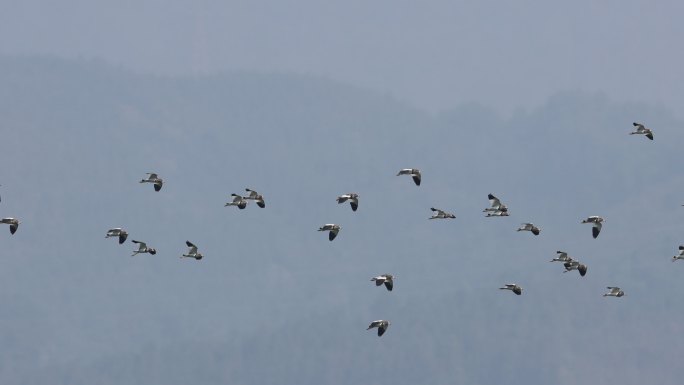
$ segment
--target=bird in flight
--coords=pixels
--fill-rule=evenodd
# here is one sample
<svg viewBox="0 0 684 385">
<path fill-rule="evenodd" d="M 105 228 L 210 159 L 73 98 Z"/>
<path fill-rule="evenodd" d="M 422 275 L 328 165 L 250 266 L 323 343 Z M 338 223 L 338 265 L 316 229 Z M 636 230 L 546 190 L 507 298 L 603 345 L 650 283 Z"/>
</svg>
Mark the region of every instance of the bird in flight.
<svg viewBox="0 0 684 385">
<path fill-rule="evenodd" d="M 152 183 L 154 186 L 154 190 L 158 192 L 159 191 L 160 191 L 163 185 L 163 180 L 155 173 L 146 173 L 146 175 L 148 175 L 147 179 L 141 179 L 139 183 Z"/>
<path fill-rule="evenodd" d="M 318 231 L 329 231 L 329 240 L 332 241 L 334 240 L 341 229 L 341 226 L 340 226 L 336 224 L 325 224 L 318 229 Z"/>
<path fill-rule="evenodd" d="M 189 249 L 187 253 L 182 255 L 181 258 L 193 258 L 197 260 L 201 260 L 204 256 L 202 254 L 198 252 L 197 246 L 196 246 L 192 243 L 190 241 L 186 241 L 186 245 L 190 248 Z"/>
<path fill-rule="evenodd" d="M 420 186 L 421 182 L 421 174 L 420 170 L 413 168 L 405 168 L 407 169 L 403 169 L 398 172 L 397 176 L 404 175 L 411 175 L 414 182 L 417 186 Z"/>
<path fill-rule="evenodd" d="M 672 262 L 674 262 L 680 259 L 683 259 L 684 261 L 684 245 L 680 245 L 679 248 L 679 254 L 674 256 L 673 257 Z"/>
<path fill-rule="evenodd" d="M 505 284 L 505 286 L 504 287 L 500 287 L 499 289 L 504 290 L 510 290 L 517 295 L 521 295 L 522 293 L 522 289 L 519 285 L 515 284 Z"/>
<path fill-rule="evenodd" d="M 106 238 L 114 237 L 118 237 L 118 240 L 119 244 L 123 244 L 126 240 L 128 236 L 128 235 L 127 231 L 122 228 L 114 228 L 107 231 Z"/>
<path fill-rule="evenodd" d="M 247 205 L 248 201 L 243 197 L 237 194 L 234 193 L 230 195 L 234 198 L 231 202 L 225 203 L 224 207 L 231 206 L 237 206 L 240 210 L 244 209 Z"/>
<path fill-rule="evenodd" d="M 0 223 L 7 224 L 9 224 L 10 233 L 13 234 L 17 231 L 18 227 L 21 222 L 18 219 L 14 218 L 4 218 L 0 220 Z"/>
<path fill-rule="evenodd" d="M 490 202 L 490 207 L 482 211 L 487 213 L 486 217 L 505 216 L 509 216 L 508 209 L 506 205 L 502 203 L 499 199 L 492 194 L 488 194 L 488 198 Z"/>
<path fill-rule="evenodd" d="M 356 193 L 347 193 L 349 194 L 344 194 L 337 197 L 337 203 L 340 204 L 345 203 L 343 202 L 349 201 L 352 211 L 356 211 L 358 207 L 358 201 L 359 195 Z"/>
<path fill-rule="evenodd" d="M 565 271 L 562 273 L 566 273 L 573 270 L 578 270 L 578 271 L 581 276 L 585 276 L 585 275 L 587 271 L 587 266 L 583 264 L 582 265 L 579 261 L 571 260 L 564 263 Z"/>
<path fill-rule="evenodd" d="M 391 323 L 389 321 L 385 320 L 378 320 L 371 322 L 371 323 L 367 329 L 368 330 L 372 329 L 373 328 L 378 328 L 377 334 L 379 337 L 383 335 Z"/>
<path fill-rule="evenodd" d="M 556 252 L 558 256 L 552 259 L 550 262 L 561 262 L 565 263 L 566 262 L 570 262 L 574 260 L 572 258 L 568 256 L 567 252 L 562 251 L 558 251 Z"/>
<path fill-rule="evenodd" d="M 427 219 L 450 219 L 455 218 L 457 217 L 453 214 L 436 208 L 432 207 L 431 206 L 431 211 L 433 212 L 432 216 Z"/>
<path fill-rule="evenodd" d="M 265 202 L 263 196 L 257 192 L 248 188 L 244 189 L 248 192 L 249 192 L 249 196 L 242 197 L 247 200 L 255 200 L 256 204 L 261 208 L 265 208 Z"/>
<path fill-rule="evenodd" d="M 130 256 L 134 256 L 140 253 L 148 253 L 152 255 L 156 255 L 156 249 L 152 248 L 148 248 L 145 242 L 138 241 L 136 240 L 132 240 L 132 242 L 138 244 L 140 247 L 136 250 L 134 250 L 132 255 Z"/>
<path fill-rule="evenodd" d="M 370 280 L 375 282 L 376 286 L 379 286 L 384 284 L 386 288 L 389 292 L 393 290 L 393 281 L 395 277 L 391 274 L 384 274 L 371 278 L 373 279 Z"/>
<path fill-rule="evenodd" d="M 540 234 L 540 228 L 531 223 L 524 223 L 516 230 L 519 231 L 529 231 L 533 233 L 536 236 Z"/>
<path fill-rule="evenodd" d="M 634 121 L 633 126 L 636 127 L 636 131 L 630 132 L 630 135 L 645 135 L 648 139 L 653 140 L 654 138 L 652 129 L 646 128 L 643 124 L 635 122 Z"/>
<path fill-rule="evenodd" d="M 593 238 L 597 238 L 602 228 L 602 224 L 604 221 L 603 217 L 597 216 L 591 216 L 586 219 L 582 220 L 581 224 L 582 223 L 589 223 L 593 224 L 592 231 Z"/>
<path fill-rule="evenodd" d="M 625 295 L 624 291 L 622 290 L 618 287 L 607 287 L 608 290 L 610 290 L 606 293 L 602 295 L 605 297 L 609 296 L 616 297 L 621 297 Z"/>
</svg>

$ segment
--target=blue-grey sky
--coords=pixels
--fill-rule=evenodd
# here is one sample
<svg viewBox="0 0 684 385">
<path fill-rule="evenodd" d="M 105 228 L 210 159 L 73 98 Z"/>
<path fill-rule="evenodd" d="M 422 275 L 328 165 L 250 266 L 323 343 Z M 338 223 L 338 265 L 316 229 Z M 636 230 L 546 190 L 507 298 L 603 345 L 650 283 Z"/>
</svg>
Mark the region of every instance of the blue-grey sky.
<svg viewBox="0 0 684 385">
<path fill-rule="evenodd" d="M 679 4 L 614 1 L 564 3 L 351 1 L 333 3 L 270 1 L 40 2 L 2 3 L 0 15 L 0 217 L 15 216 L 23 221 L 16 235 L 0 225 L 0 381 L 4 384 L 140 384 L 495 384 L 680 384 L 684 369 L 679 361 L 684 310 L 676 293 L 684 292 L 684 262 L 671 262 L 683 235 L 680 156 L 684 135 L 681 82 Z M 223 207 L 229 196 L 248 187 L 265 194 L 266 209 Z M 590 266 L 585 278 L 547 261 L 560 249 Z M 510 207 L 510 218 L 484 218 L 488 192 L 497 195 Z M 369 278 L 384 272 L 398 275 L 393 293 L 374 286 Z M 381 339 L 365 329 L 370 320 L 390 319 L 393 325 Z M 579 221 L 591 214 L 607 218 L 599 238 Z M 421 187 L 395 174 L 403 167 L 419 167 L 424 174 Z M 335 202 L 336 195 L 352 192 L 362 195 L 358 212 Z M 627 134 L 636 120 L 654 128 L 655 141 Z M 152 170 L 166 180 L 160 193 L 137 181 Z M 123 245 L 103 236 L 110 227 L 128 228 L 130 240 Z M 202 261 L 179 259 L 189 239 L 206 255 Z M 333 243 L 315 229 L 331 221 L 344 227 Z M 158 254 L 131 256 L 133 239 L 147 242 Z M 454 220 L 429 221 L 430 206 L 456 213 Z M 608 285 L 622 286 L 628 295 L 621 299 L 601 297 Z M 529 220 L 543 228 L 540 236 L 514 231 Z M 521 297 L 497 289 L 509 281 L 525 287 Z"/>
<path fill-rule="evenodd" d="M 294 72 L 318 75 L 384 92 L 431 111 L 450 108 L 462 102 L 476 101 L 508 113 L 518 107 L 536 107 L 558 90 L 600 91 L 617 100 L 646 101 L 674 108 L 684 104 L 681 50 L 676 46 L 684 37 L 684 25 L 680 22 L 684 7 L 679 1 L 650 2 L 626 0 L 555 2 L 533 1 L 408 1 L 404 0 L 290 1 L 259 0 L 221 1 L 91 1 L 68 0 L 57 2 L 28 0 L 20 2 L 4 2 L 0 14 L 0 54 L 47 53 L 68 57 L 102 58 L 135 69 L 158 74 L 203 74 L 226 70 L 248 70 Z"/>
</svg>

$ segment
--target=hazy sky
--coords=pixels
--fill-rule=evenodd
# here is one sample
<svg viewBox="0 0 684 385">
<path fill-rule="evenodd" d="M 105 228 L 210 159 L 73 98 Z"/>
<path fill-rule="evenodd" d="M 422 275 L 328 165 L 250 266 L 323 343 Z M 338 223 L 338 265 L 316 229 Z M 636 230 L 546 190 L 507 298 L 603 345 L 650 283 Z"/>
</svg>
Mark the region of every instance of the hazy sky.
<svg viewBox="0 0 684 385">
<path fill-rule="evenodd" d="M 540 1 L 433 1 L 377 0 L 315 1 L 311 0 L 171 1 L 101 1 L 65 0 L 60 2 L 28 0 L 19 2 L 3 1 L 0 14 L 0 54 L 48 53 L 68 57 L 100 58 L 135 69 L 160 74 L 202 74 L 225 70 L 290 71 L 318 75 L 387 93 L 431 111 L 449 108 L 462 102 L 477 101 L 508 113 L 518 107 L 538 107 L 551 93 L 566 90 L 600 91 L 617 100 L 646 101 L 675 109 L 684 103 L 681 43 L 684 33 L 684 4 L 678 1 L 583 0 L 570 2 Z"/>
</svg>

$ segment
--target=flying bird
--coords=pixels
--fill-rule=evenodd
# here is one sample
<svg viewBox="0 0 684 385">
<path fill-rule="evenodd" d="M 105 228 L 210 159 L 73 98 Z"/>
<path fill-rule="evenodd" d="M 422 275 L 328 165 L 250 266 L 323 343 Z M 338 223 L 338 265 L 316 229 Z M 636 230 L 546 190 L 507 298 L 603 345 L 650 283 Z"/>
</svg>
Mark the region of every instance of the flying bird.
<svg viewBox="0 0 684 385">
<path fill-rule="evenodd" d="M 589 223 L 593 224 L 592 232 L 593 238 L 597 238 L 601 230 L 603 221 L 605 220 L 601 217 L 599 216 L 591 216 L 586 219 L 582 220 L 581 224 L 582 223 Z"/>
<path fill-rule="evenodd" d="M 148 248 L 145 242 L 138 241 L 136 240 L 132 240 L 132 242 L 138 244 L 140 247 L 136 250 L 134 250 L 132 255 L 130 256 L 134 256 L 140 253 L 148 253 L 152 255 L 156 255 L 156 249 L 152 248 Z"/>
<path fill-rule="evenodd" d="M 492 194 L 488 194 L 488 198 L 490 202 L 490 207 L 482 211 L 487 213 L 486 217 L 501 216 L 508 216 L 508 209 L 506 205 L 502 203 L 499 199 Z"/>
<path fill-rule="evenodd" d="M 251 200 L 255 200 L 257 205 L 261 208 L 265 208 L 265 202 L 263 196 L 257 192 L 248 188 L 244 189 L 248 192 L 250 192 L 248 196 L 242 197 L 245 199 Z"/>
<path fill-rule="evenodd" d="M 498 288 L 502 290 L 510 290 L 516 294 L 517 295 L 521 295 L 522 293 L 522 289 L 519 285 L 515 284 L 507 284 L 503 287 Z"/>
<path fill-rule="evenodd" d="M 404 175 L 411 175 L 414 182 L 417 186 L 420 186 L 421 182 L 421 174 L 420 170 L 412 168 L 406 168 L 408 169 L 404 169 L 400 170 L 397 176 Z"/>
<path fill-rule="evenodd" d="M 431 207 L 431 211 L 433 211 L 433 215 L 429 218 L 427 219 L 446 219 L 457 218 L 454 214 L 446 212 L 442 210 Z"/>
<path fill-rule="evenodd" d="M 570 262 L 574 260 L 570 257 L 569 257 L 567 253 L 562 251 L 557 251 L 557 257 L 553 258 L 550 262 Z"/>
<path fill-rule="evenodd" d="M 17 231 L 18 227 L 21 222 L 18 219 L 14 218 L 4 218 L 0 220 L 0 223 L 7 224 L 9 224 L 10 233 L 13 234 Z"/>
<path fill-rule="evenodd" d="M 383 284 L 384 284 L 386 288 L 389 292 L 393 290 L 393 282 L 394 276 L 390 274 L 384 274 L 372 278 L 371 281 L 374 281 L 377 287 Z"/>
<path fill-rule="evenodd" d="M 684 260 L 684 246 L 680 245 L 679 248 L 679 254 L 674 256 L 673 257 L 672 262 L 676 262 L 677 260 L 682 259 Z"/>
<path fill-rule="evenodd" d="M 186 241 L 186 244 L 189 248 L 187 254 L 183 254 L 180 258 L 184 258 L 185 257 L 189 258 L 193 258 L 197 260 L 201 260 L 203 257 L 203 255 L 197 251 L 197 246 L 196 246 L 192 243 L 190 241 Z"/>
<path fill-rule="evenodd" d="M 536 236 L 540 234 L 540 228 L 531 223 L 524 223 L 516 230 L 519 231 L 529 231 L 533 233 Z"/>
<path fill-rule="evenodd" d="M 636 131 L 630 132 L 630 135 L 636 135 L 634 134 L 641 135 L 645 135 L 648 139 L 653 140 L 654 138 L 652 129 L 646 128 L 643 124 L 635 122 L 634 121 L 633 126 L 636 127 Z"/>
<path fill-rule="evenodd" d="M 353 211 L 356 211 L 358 207 L 358 201 L 359 195 L 356 193 L 347 193 L 349 194 L 344 194 L 337 197 L 337 203 L 340 204 L 345 203 L 343 202 L 349 201 L 351 207 Z"/>
<path fill-rule="evenodd" d="M 604 297 L 608 296 L 617 297 L 621 297 L 625 295 L 624 291 L 622 290 L 618 287 L 608 287 L 606 288 L 610 291 L 607 293 L 603 294 Z"/>
<path fill-rule="evenodd" d="M 118 240 L 119 244 L 123 244 L 126 240 L 128 236 L 128 235 L 127 231 L 121 228 L 114 228 L 107 231 L 106 238 L 114 237 L 118 237 Z"/>
<path fill-rule="evenodd" d="M 341 229 L 341 226 L 340 226 L 336 224 L 325 224 L 318 229 L 318 231 L 329 231 L 329 240 L 332 241 L 334 240 Z"/>
<path fill-rule="evenodd" d="M 583 264 L 582 264 L 578 261 L 572 260 L 564 263 L 565 271 L 562 273 L 566 273 L 573 270 L 578 270 L 578 271 L 581 276 L 585 276 L 585 275 L 587 271 L 587 266 Z"/>
<path fill-rule="evenodd" d="M 371 323 L 367 329 L 368 330 L 369 330 L 373 328 L 378 328 L 378 329 L 377 333 L 379 337 L 383 335 L 391 323 L 389 321 L 385 320 L 378 320 L 371 322 Z"/>
<path fill-rule="evenodd" d="M 231 206 L 237 206 L 240 210 L 244 209 L 247 205 L 248 201 L 243 197 L 237 194 L 234 193 L 230 195 L 234 198 L 231 202 L 225 203 L 224 207 Z"/>
<path fill-rule="evenodd" d="M 149 176 L 148 177 L 147 179 L 143 179 L 138 183 L 153 183 L 155 192 L 156 191 L 160 191 L 163 185 L 163 180 L 155 173 L 147 173 L 145 174 Z"/>
</svg>

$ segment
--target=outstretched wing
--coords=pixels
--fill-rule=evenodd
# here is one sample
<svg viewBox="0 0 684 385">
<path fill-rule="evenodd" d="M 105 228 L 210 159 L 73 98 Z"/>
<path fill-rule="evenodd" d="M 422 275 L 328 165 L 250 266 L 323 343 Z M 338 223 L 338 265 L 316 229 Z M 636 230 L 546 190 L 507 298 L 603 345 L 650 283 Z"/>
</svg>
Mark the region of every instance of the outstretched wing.
<svg viewBox="0 0 684 385">
<path fill-rule="evenodd" d="M 339 231 L 340 230 L 335 229 L 331 229 L 329 233 L 329 241 L 333 241 L 336 237 Z"/>
</svg>

